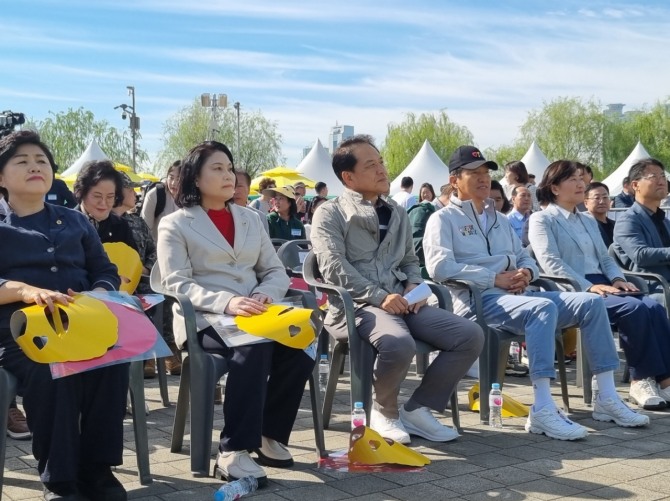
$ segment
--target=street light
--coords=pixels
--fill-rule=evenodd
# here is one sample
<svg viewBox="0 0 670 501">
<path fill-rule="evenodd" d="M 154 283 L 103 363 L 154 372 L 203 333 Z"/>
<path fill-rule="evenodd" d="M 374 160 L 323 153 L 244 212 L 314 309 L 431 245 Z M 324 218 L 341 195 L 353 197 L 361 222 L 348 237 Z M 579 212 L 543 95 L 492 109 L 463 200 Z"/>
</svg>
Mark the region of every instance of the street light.
<svg viewBox="0 0 670 501">
<path fill-rule="evenodd" d="M 217 112 L 218 108 L 225 108 L 227 105 L 227 94 L 215 94 L 203 93 L 201 96 L 201 106 L 212 109 L 212 115 L 210 119 L 210 124 L 208 138 L 210 140 L 215 140 L 215 132 L 220 132 L 216 129 L 217 123 Z"/>
<path fill-rule="evenodd" d="M 121 116 L 124 120 L 130 116 L 129 123 L 129 127 L 131 132 L 132 144 L 132 166 L 134 171 L 137 171 L 136 161 L 137 151 L 137 134 L 140 128 L 140 119 L 137 115 L 135 109 L 135 90 L 134 86 L 127 86 L 128 94 L 131 98 L 132 105 L 122 104 L 113 108 L 116 109 L 122 108 L 122 114 Z"/>
<path fill-rule="evenodd" d="M 234 105 L 233 105 L 236 111 L 237 115 L 237 119 L 236 140 L 236 150 L 235 154 L 239 162 L 240 148 L 240 103 L 235 101 Z"/>
</svg>

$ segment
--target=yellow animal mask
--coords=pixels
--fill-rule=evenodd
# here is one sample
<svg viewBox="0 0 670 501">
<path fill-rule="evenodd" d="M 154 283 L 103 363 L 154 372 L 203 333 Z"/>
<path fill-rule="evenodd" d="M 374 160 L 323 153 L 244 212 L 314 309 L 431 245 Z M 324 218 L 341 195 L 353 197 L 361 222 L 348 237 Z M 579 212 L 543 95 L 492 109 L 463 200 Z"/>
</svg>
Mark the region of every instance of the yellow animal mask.
<svg viewBox="0 0 670 501">
<path fill-rule="evenodd" d="M 420 467 L 430 464 L 431 461 L 423 455 L 405 446 L 390 439 L 385 439 L 377 432 L 365 426 L 360 426 L 352 430 L 350 438 L 350 446 L 348 454 L 349 462 L 364 465 L 370 465 L 391 464 Z"/>
<path fill-rule="evenodd" d="M 139 283 L 142 273 L 142 264 L 141 259 L 137 251 L 126 244 L 122 242 L 116 242 L 112 243 L 104 243 L 103 246 L 111 262 L 116 265 L 118 269 L 118 273 L 121 278 L 121 284 L 119 290 L 133 294 Z"/>
<path fill-rule="evenodd" d="M 53 315 L 45 306 L 33 305 L 17 311 L 11 317 L 10 328 L 14 338 L 28 358 L 39 363 L 68 362 L 87 360 L 99 357 L 106 353 L 118 340 L 118 321 L 115 315 L 99 300 L 83 295 L 77 295 L 74 302 L 67 305 L 56 304 Z"/>
<path fill-rule="evenodd" d="M 269 305 L 266 312 L 248 317 L 236 316 L 235 322 L 239 329 L 250 334 L 271 339 L 292 348 L 305 349 L 315 340 L 315 331 L 310 321 L 312 310 L 308 309 L 282 305 Z"/>
</svg>

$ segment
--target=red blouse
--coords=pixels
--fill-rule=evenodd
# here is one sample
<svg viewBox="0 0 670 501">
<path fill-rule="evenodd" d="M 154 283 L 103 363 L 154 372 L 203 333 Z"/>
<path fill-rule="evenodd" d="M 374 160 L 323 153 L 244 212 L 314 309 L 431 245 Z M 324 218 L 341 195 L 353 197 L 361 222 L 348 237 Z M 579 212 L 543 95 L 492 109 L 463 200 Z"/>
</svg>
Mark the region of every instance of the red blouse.
<svg viewBox="0 0 670 501">
<path fill-rule="evenodd" d="M 225 208 L 220 210 L 210 209 L 206 212 L 214 224 L 232 247 L 234 247 L 234 236 L 235 232 L 233 216 L 231 212 Z"/>
</svg>

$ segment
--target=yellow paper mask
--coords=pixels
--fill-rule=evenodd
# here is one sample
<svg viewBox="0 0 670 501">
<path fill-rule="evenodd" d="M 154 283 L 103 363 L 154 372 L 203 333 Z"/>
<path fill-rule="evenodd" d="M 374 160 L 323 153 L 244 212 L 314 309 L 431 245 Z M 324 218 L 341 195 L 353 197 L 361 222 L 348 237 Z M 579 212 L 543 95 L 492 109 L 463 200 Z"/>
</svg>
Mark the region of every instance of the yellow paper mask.
<svg viewBox="0 0 670 501">
<path fill-rule="evenodd" d="M 137 251 L 126 244 L 122 242 L 115 242 L 113 243 L 104 243 L 103 246 L 111 262 L 117 266 L 119 275 L 121 278 L 121 284 L 119 290 L 133 294 L 140 280 L 142 273 L 142 264 L 141 259 Z"/>
<path fill-rule="evenodd" d="M 99 300 L 83 295 L 77 295 L 74 302 L 67 305 L 56 304 L 53 315 L 45 306 L 33 305 L 17 311 L 11 317 L 10 328 L 14 338 L 28 358 L 38 363 L 71 362 L 96 358 L 106 353 L 118 340 L 118 321 L 115 315 Z"/>
<path fill-rule="evenodd" d="M 235 316 L 235 322 L 239 329 L 250 334 L 271 339 L 292 348 L 305 349 L 315 340 L 315 331 L 310 321 L 312 310 L 308 309 L 282 305 L 269 305 L 266 312 L 249 317 Z"/>
<path fill-rule="evenodd" d="M 360 426 L 352 430 L 350 438 L 350 446 L 348 454 L 349 462 L 364 465 L 395 464 L 400 465 L 420 467 L 430 464 L 431 461 L 423 455 L 405 446 L 390 439 L 385 439 L 377 432 L 365 426 Z"/>
</svg>

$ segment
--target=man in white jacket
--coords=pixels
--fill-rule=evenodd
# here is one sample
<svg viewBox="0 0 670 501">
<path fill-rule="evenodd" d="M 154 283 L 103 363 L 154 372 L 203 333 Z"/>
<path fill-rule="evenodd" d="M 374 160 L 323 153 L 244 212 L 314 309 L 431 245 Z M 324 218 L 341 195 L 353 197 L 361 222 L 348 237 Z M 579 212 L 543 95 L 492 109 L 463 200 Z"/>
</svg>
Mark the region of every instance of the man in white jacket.
<svg viewBox="0 0 670 501">
<path fill-rule="evenodd" d="M 581 330 L 590 364 L 598 380 L 603 403 L 594 407 L 594 419 L 615 422 L 622 426 L 639 426 L 649 423 L 648 417 L 636 413 L 627 407 L 617 395 L 613 375 L 619 364 L 604 303 L 598 294 L 528 291 L 527 286 L 540 274 L 537 265 L 522 246 L 507 218 L 496 212 L 490 199 L 490 170 L 497 170 L 497 163 L 486 160 L 478 149 L 472 146 L 460 146 L 449 161 L 450 182 L 455 191 L 448 206 L 435 213 L 427 223 L 423 243 L 427 271 L 434 280 L 461 279 L 472 281 L 481 289 L 485 319 L 489 325 L 499 325 L 512 332 L 525 335 L 535 399 L 526 426 L 527 432 L 543 434 L 561 440 L 573 440 L 587 437 L 587 429 L 572 421 L 558 409 L 552 398 L 549 382 L 555 377 L 554 362 L 554 337 L 557 326 L 561 328 L 578 324 Z M 467 317 L 474 316 L 467 291 L 453 291 L 454 311 Z"/>
</svg>

